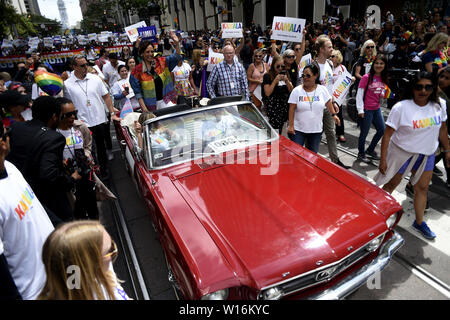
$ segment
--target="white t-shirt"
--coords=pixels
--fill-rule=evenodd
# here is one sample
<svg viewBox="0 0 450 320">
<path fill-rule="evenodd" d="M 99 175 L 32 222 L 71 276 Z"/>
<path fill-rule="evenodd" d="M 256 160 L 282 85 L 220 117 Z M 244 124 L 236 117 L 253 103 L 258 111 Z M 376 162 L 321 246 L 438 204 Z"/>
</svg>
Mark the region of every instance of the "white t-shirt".
<svg viewBox="0 0 450 320">
<path fill-rule="evenodd" d="M 301 85 L 294 88 L 290 95 L 288 102 L 290 104 L 296 104 L 297 106 L 295 110 L 294 121 L 294 128 L 296 131 L 300 131 L 304 133 L 318 133 L 323 131 L 323 113 L 327 102 L 332 98 L 326 87 L 319 84 L 313 92 L 306 92 Z"/>
<path fill-rule="evenodd" d="M 189 80 L 189 75 L 191 71 L 191 69 L 190 65 L 184 62 L 183 63 L 181 67 L 177 65 L 172 71 L 174 75 L 174 78 L 175 82 L 185 80 Z"/>
<path fill-rule="evenodd" d="M 118 66 L 126 64 L 122 61 L 118 60 L 117 66 L 115 67 L 108 61 L 103 67 L 102 69 L 105 79 L 108 83 L 111 88 L 119 79 L 120 81 L 120 76 L 118 72 Z"/>
<path fill-rule="evenodd" d="M 76 109 L 78 110 L 78 118 L 85 123 L 88 127 L 92 127 L 108 121 L 105 110 L 103 96 L 109 93 L 107 89 L 100 78 L 96 75 L 88 73 L 83 80 L 78 79 L 74 74 L 64 82 L 64 96 L 72 100 Z"/>
<path fill-rule="evenodd" d="M 37 298 L 45 283 L 46 279 L 46 275 L 42 259 L 42 248 L 45 241 L 54 228 L 47 214 L 31 188 L 25 180 L 20 172 L 12 163 L 5 161 L 5 167 L 8 175 L 5 179 L 0 179 L 0 254 L 4 254 L 7 260 L 10 272 L 22 298 L 28 300 Z"/>
<path fill-rule="evenodd" d="M 430 155 L 434 153 L 438 146 L 438 140 L 441 123 L 447 120 L 446 105 L 444 100 L 440 98 L 441 106 L 433 102 L 429 102 L 426 106 L 421 107 L 415 104 L 413 100 L 403 100 L 394 105 L 385 124 L 396 130 L 390 139 L 393 143 L 402 149 L 409 152 Z"/>
<path fill-rule="evenodd" d="M 82 133 L 78 130 L 72 128 L 68 130 L 65 130 L 57 129 L 58 132 L 62 134 L 65 138 L 66 140 L 66 144 L 63 153 L 63 158 L 66 159 L 73 159 L 75 156 L 75 151 L 76 149 L 81 150 L 79 149 L 83 150 L 83 138 Z"/>
<path fill-rule="evenodd" d="M 318 63 L 318 64 L 320 68 L 320 76 L 319 78 L 321 85 L 325 86 L 330 94 L 330 96 L 333 92 L 333 82 L 334 84 L 333 77 L 333 72 L 332 68 L 328 60 L 323 64 Z"/>
</svg>

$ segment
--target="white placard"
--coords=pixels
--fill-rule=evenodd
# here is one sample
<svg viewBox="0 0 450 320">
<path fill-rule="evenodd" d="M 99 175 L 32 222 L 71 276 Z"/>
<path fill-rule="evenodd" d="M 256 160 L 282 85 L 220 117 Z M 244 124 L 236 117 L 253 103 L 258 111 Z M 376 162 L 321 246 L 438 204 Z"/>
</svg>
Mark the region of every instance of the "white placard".
<svg viewBox="0 0 450 320">
<path fill-rule="evenodd" d="M 145 27 L 147 26 L 145 21 L 141 21 L 137 23 L 129 26 L 127 27 L 125 27 L 125 31 L 128 37 L 131 42 L 135 42 L 137 39 L 139 35 L 137 29 L 141 27 Z"/>
<path fill-rule="evenodd" d="M 278 40 L 292 42 L 296 42 L 301 43 L 303 36 L 303 30 L 306 23 L 305 19 L 292 18 L 284 17 L 277 17 L 277 16 L 273 18 L 272 33 L 271 40 Z"/>
<path fill-rule="evenodd" d="M 209 53 L 208 62 L 207 71 L 210 72 L 214 69 L 213 68 L 224 60 L 224 55 L 220 53 L 213 52 L 210 48 Z"/>
<path fill-rule="evenodd" d="M 242 26 L 242 22 L 234 22 L 232 23 L 223 23 L 221 24 L 222 34 L 222 38 L 242 38 L 243 36 Z"/>
<path fill-rule="evenodd" d="M 352 83 L 352 75 L 348 72 L 346 72 L 340 76 L 339 77 L 335 82 L 333 86 L 333 93 L 332 95 L 335 101 L 340 105 L 342 105 Z"/>
<path fill-rule="evenodd" d="M 299 73 L 308 65 L 312 63 L 312 57 L 310 53 L 308 54 L 303 56 L 300 61 L 299 68 Z"/>
<path fill-rule="evenodd" d="M 129 99 L 130 99 L 135 96 L 134 92 L 130 84 L 128 79 L 122 79 L 118 81 L 118 84 L 122 90 L 125 90 L 125 87 L 128 87 L 129 89 L 129 94 L 125 97 Z"/>
</svg>

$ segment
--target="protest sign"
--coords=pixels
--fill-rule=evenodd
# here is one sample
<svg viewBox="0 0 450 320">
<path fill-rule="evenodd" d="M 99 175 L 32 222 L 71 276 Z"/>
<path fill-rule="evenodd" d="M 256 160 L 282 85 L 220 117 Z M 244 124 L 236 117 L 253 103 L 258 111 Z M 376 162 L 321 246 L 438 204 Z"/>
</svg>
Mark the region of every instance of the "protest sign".
<svg viewBox="0 0 450 320">
<path fill-rule="evenodd" d="M 213 52 L 210 48 L 209 53 L 208 62 L 207 71 L 210 72 L 214 69 L 213 68 L 224 60 L 224 55 L 220 53 Z"/>
<path fill-rule="evenodd" d="M 152 43 L 156 43 L 158 42 L 156 37 L 157 31 L 156 26 L 148 26 L 144 27 L 141 27 L 137 28 L 138 33 L 141 38 L 142 41 L 147 40 L 151 41 Z"/>
<path fill-rule="evenodd" d="M 234 22 L 232 23 L 223 23 L 221 24 L 222 34 L 222 38 L 241 38 L 243 37 L 242 26 L 242 22 Z"/>
<path fill-rule="evenodd" d="M 343 104 L 345 100 L 344 100 L 349 90 L 352 83 L 352 76 L 349 72 L 345 72 L 340 76 L 338 78 L 335 82 L 333 86 L 333 93 L 332 95 L 334 99 L 339 105 Z"/>
<path fill-rule="evenodd" d="M 146 21 L 141 21 L 137 23 L 129 26 L 127 27 L 125 27 L 125 31 L 127 34 L 131 42 L 135 42 L 139 36 L 137 28 L 145 27 L 147 26 L 145 22 Z"/>
<path fill-rule="evenodd" d="M 272 33 L 271 40 L 278 40 L 292 42 L 296 42 L 301 43 L 303 36 L 303 30 L 305 26 L 306 20 L 304 19 L 293 18 L 281 17 L 273 17 Z"/>
<path fill-rule="evenodd" d="M 118 81 L 118 85 L 119 85 L 121 89 L 125 91 L 125 88 L 129 88 L 128 89 L 129 94 L 125 97 L 129 99 L 130 99 L 134 97 L 135 95 L 133 90 L 130 84 L 128 79 L 122 79 Z"/>
<path fill-rule="evenodd" d="M 311 54 L 306 54 L 308 55 L 303 56 L 300 61 L 299 68 L 299 72 L 301 72 L 304 68 L 306 66 L 312 63 L 312 58 Z"/>
</svg>

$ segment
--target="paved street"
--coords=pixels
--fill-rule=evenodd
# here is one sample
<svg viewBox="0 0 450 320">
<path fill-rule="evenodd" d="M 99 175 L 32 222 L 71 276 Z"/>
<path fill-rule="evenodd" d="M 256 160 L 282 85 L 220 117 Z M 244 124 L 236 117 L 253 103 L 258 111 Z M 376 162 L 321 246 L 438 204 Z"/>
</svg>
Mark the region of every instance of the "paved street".
<svg viewBox="0 0 450 320">
<path fill-rule="evenodd" d="M 444 183 L 446 175 L 441 162 L 439 166 L 445 177 L 434 176 L 429 190 L 430 208 L 424 218 L 438 237 L 433 241 L 425 240 L 411 228 L 414 218 L 412 199 L 407 196 L 404 190 L 407 180 L 405 179 L 393 195 L 403 207 L 405 212 L 397 229 L 406 240 L 404 245 L 387 268 L 369 286 L 364 286 L 347 298 L 353 300 L 393 300 L 404 299 L 409 300 L 450 299 L 450 274 L 447 269 L 450 264 L 450 207 L 449 192 Z M 117 231 L 117 216 L 122 215 L 135 253 L 123 254 L 114 266 L 121 279 L 125 280 L 124 286 L 129 295 L 141 299 L 176 299 L 174 293 L 167 279 L 167 271 L 163 254 L 145 206 L 126 170 L 117 141 L 114 141 L 115 158 L 111 163 L 112 172 L 111 187 L 118 196 L 117 203 L 102 203 L 103 219 L 114 238 L 123 237 L 122 245 L 126 246 L 126 237 Z M 377 171 L 377 164 L 366 164 L 356 160 L 357 149 L 356 148 L 359 130 L 351 120 L 345 119 L 347 143 L 338 143 L 340 160 L 345 164 L 351 167 L 351 171 L 366 179 L 371 179 Z M 328 153 L 326 144 L 322 143 L 318 152 L 327 158 Z M 133 259 L 141 270 L 136 277 L 134 270 Z M 146 293 L 134 289 L 140 282 Z M 374 132 L 372 128 L 366 141 L 369 143 Z M 386 117 L 389 110 L 384 111 Z"/>
</svg>

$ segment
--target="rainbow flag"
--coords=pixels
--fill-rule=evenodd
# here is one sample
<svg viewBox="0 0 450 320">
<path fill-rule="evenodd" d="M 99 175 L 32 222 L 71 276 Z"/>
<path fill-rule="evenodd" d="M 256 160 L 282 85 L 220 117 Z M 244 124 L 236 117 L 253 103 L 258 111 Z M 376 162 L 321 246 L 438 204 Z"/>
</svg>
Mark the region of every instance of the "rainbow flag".
<svg viewBox="0 0 450 320">
<path fill-rule="evenodd" d="M 51 96 L 55 96 L 62 90 L 63 86 L 63 80 L 57 75 L 53 73 L 50 73 L 44 70 L 39 70 L 34 73 L 34 78 L 36 83 L 40 89 L 46 93 Z"/>
<path fill-rule="evenodd" d="M 390 99 L 394 98 L 395 95 L 394 94 L 391 90 L 387 85 L 385 85 L 383 97 L 385 99 Z"/>
</svg>

